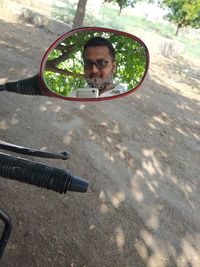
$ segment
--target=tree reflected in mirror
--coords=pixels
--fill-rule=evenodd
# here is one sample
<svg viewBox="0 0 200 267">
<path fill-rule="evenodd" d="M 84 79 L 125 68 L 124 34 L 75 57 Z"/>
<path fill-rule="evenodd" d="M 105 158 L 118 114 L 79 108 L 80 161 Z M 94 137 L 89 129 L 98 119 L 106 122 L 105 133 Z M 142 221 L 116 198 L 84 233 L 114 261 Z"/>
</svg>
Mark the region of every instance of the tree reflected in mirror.
<svg viewBox="0 0 200 267">
<path fill-rule="evenodd" d="M 90 30 L 91 31 L 86 30 L 77 32 L 62 40 L 56 47 L 49 51 L 49 52 L 44 70 L 44 79 L 47 87 L 52 91 L 60 95 L 65 96 L 76 97 L 74 93 L 80 88 L 88 88 L 88 83 L 86 77 L 85 70 L 88 65 L 84 65 L 83 54 L 84 50 L 84 46 L 91 38 L 100 37 L 109 41 L 113 46 L 115 53 L 115 69 L 113 73 L 113 85 L 120 85 L 124 89 L 119 93 L 123 93 L 133 89 L 138 86 L 143 79 L 148 65 L 146 48 L 142 42 L 137 38 L 131 38 L 123 34 L 117 34 L 113 32 Z M 101 67 L 97 61 L 90 63 L 90 67 L 91 69 L 95 63 L 96 68 Z"/>
</svg>

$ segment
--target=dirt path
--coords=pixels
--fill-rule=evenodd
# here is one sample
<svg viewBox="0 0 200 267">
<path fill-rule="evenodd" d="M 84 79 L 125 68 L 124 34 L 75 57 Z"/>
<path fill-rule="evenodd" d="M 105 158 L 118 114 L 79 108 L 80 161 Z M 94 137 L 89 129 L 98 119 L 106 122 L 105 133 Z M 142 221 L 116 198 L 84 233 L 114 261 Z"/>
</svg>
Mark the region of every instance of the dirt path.
<svg viewBox="0 0 200 267">
<path fill-rule="evenodd" d="M 66 162 L 51 160 L 38 160 L 70 171 L 89 180 L 90 187 L 87 194 L 69 193 L 62 195 L 0 178 L 0 207 L 5 209 L 12 217 L 13 232 L 1 263 L 3 267 L 21 266 L 26 267 L 45 266 L 98 267 L 136 267 L 195 267 L 200 266 L 200 204 L 199 191 L 200 133 L 199 82 L 197 74 L 198 66 L 191 67 L 194 75 L 189 77 L 176 74 L 176 62 L 160 57 L 153 58 L 149 76 L 142 89 L 130 96 L 123 99 L 95 104 L 66 102 L 42 97 L 31 97 L 8 93 L 1 93 L 0 102 L 0 139 L 17 144 L 37 148 L 46 148 L 51 151 L 62 151 L 67 147 L 72 157 Z M 0 53 L 1 57 L 0 66 L 1 72 L 0 81 L 23 78 L 36 73 L 42 56 L 56 36 L 19 21 L 12 15 L 0 10 Z"/>
</svg>

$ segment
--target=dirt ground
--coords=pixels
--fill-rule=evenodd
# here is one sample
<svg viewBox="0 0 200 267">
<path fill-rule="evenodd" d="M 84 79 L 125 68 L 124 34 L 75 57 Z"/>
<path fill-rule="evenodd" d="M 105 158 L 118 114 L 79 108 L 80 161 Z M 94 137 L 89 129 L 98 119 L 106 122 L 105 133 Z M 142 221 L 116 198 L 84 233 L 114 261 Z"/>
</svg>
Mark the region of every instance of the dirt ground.
<svg viewBox="0 0 200 267">
<path fill-rule="evenodd" d="M 176 267 L 200 267 L 200 182 L 199 177 L 200 149 L 199 62 L 179 61 L 174 58 L 166 58 L 156 52 L 158 39 L 153 41 L 151 36 L 143 35 L 151 53 L 151 67 L 146 81 L 141 89 L 129 96 L 121 99 L 99 103 L 77 103 L 42 97 L 24 96 L 11 93 L 1 92 L 0 103 L 0 139 L 19 145 L 58 152 L 66 149 L 71 153 L 68 161 L 37 159 L 33 160 L 71 171 L 75 174 L 88 180 L 90 185 L 86 194 L 69 192 L 63 195 L 1 178 L 0 183 L 0 206 L 12 217 L 13 229 L 12 234 L 0 264 L 3 267 L 34 267 L 38 266 L 65 267 Z M 43 53 L 58 36 L 20 21 L 12 14 L 0 8 L 0 82 L 29 77 L 37 72 Z"/>
</svg>

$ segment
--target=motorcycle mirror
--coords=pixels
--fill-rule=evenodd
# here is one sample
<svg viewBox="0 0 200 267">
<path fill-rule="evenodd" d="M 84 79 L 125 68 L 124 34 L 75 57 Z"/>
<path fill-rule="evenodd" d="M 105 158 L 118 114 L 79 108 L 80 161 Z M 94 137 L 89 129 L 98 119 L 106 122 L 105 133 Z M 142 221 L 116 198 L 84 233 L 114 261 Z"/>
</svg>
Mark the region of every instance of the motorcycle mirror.
<svg viewBox="0 0 200 267">
<path fill-rule="evenodd" d="M 60 98 L 65 100 L 80 101 L 91 101 L 108 100 L 124 96 L 134 92 L 140 87 L 146 76 L 149 65 L 149 52 L 144 42 L 134 35 L 124 32 L 107 28 L 93 27 L 86 27 L 75 29 L 68 32 L 63 35 L 54 42 L 46 52 L 41 63 L 39 75 L 39 82 L 42 89 L 42 93 L 47 96 Z"/>
</svg>

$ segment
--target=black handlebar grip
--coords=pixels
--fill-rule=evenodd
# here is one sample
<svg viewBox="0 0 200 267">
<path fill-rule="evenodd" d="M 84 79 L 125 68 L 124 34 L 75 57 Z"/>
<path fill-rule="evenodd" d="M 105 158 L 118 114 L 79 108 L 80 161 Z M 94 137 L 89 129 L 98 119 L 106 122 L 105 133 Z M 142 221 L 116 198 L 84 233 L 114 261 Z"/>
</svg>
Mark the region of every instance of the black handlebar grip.
<svg viewBox="0 0 200 267">
<path fill-rule="evenodd" d="M 12 82 L 9 82 L 2 85 L 0 85 L 0 91 L 7 91 L 21 94 L 28 95 L 43 95 L 41 88 L 40 90 L 39 78 L 37 73 L 36 75 L 30 78 L 25 79 Z"/>
<path fill-rule="evenodd" d="M 13 180 L 15 180 L 37 186 L 41 188 L 45 188 L 49 190 L 53 190 L 60 193 L 66 193 L 69 189 L 69 191 L 82 192 L 86 192 L 88 187 L 88 182 L 80 178 L 75 176 L 67 171 L 52 167 L 42 164 L 20 158 L 11 156 L 4 154 L 0 153 L 0 176 Z"/>
<path fill-rule="evenodd" d="M 0 243 L 0 260 L 2 256 L 4 251 L 9 238 L 11 233 L 12 227 L 11 218 L 6 214 L 4 210 L 0 209 L 0 219 L 3 220 L 4 224 L 5 225 L 4 230 L 1 236 Z"/>
</svg>

